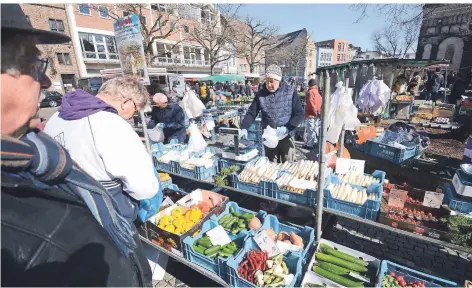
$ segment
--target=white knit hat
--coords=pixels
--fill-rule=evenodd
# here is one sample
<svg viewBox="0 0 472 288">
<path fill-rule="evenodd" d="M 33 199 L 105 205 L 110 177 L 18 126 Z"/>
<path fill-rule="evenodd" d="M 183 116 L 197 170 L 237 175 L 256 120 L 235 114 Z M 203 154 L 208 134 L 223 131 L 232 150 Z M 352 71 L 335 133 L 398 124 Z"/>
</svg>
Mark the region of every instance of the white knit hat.
<svg viewBox="0 0 472 288">
<path fill-rule="evenodd" d="M 266 70 L 265 77 L 266 78 L 271 78 L 275 80 L 280 81 L 282 77 L 282 73 L 281 69 L 278 65 L 272 64 L 271 65 L 270 64 Z"/>
</svg>

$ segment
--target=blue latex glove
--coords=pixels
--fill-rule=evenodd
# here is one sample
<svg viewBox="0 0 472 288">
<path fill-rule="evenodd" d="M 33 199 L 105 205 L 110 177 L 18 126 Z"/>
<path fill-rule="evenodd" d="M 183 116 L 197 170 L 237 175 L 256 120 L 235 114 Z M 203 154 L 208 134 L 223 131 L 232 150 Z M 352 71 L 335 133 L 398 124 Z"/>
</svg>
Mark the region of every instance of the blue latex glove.
<svg viewBox="0 0 472 288">
<path fill-rule="evenodd" d="M 243 129 L 239 131 L 239 138 L 241 139 L 245 139 L 247 140 L 248 135 L 248 131 L 245 129 Z"/>
<path fill-rule="evenodd" d="M 154 121 L 155 120 L 150 120 L 147 124 L 147 129 L 153 129 L 156 125 Z"/>
<path fill-rule="evenodd" d="M 160 206 L 162 203 L 163 199 L 163 195 L 162 188 L 158 173 L 156 169 L 154 169 L 154 173 L 159 183 L 159 189 L 158 191 L 153 198 L 150 199 L 140 200 L 139 204 L 139 208 L 137 216 L 137 219 L 143 223 L 147 220 L 154 215 L 158 213 Z"/>
<path fill-rule="evenodd" d="M 283 127 L 277 127 L 276 134 L 279 139 L 281 139 L 285 138 L 288 134 L 288 129 L 286 127 L 282 126 Z"/>
<path fill-rule="evenodd" d="M 169 123 L 164 125 L 166 126 L 163 128 L 175 128 L 176 127 L 176 123 Z"/>
<path fill-rule="evenodd" d="M 162 129 L 165 128 L 166 128 L 166 124 L 164 123 L 158 123 L 157 126 Z"/>
</svg>

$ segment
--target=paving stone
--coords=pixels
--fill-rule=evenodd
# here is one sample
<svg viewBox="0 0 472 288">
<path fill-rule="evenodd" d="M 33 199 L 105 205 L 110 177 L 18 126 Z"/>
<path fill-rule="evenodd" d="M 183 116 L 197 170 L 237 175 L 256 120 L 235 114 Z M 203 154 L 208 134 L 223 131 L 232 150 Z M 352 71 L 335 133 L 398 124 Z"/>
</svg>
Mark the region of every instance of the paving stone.
<svg viewBox="0 0 472 288">
<path fill-rule="evenodd" d="M 174 277 L 171 277 L 173 278 L 167 280 L 167 283 L 170 285 L 168 286 L 175 287 L 176 285 L 176 281 L 178 280 Z"/>
<path fill-rule="evenodd" d="M 174 279 L 176 278 L 172 275 L 168 273 L 165 273 L 164 278 L 163 276 L 163 280 L 167 282 L 171 279 L 174 278 Z"/>
</svg>

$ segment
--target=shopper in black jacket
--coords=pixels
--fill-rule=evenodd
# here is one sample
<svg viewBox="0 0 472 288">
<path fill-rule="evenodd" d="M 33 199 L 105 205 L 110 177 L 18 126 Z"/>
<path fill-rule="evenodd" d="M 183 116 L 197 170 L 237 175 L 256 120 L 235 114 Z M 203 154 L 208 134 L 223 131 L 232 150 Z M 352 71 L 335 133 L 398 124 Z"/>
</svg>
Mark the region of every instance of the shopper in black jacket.
<svg viewBox="0 0 472 288">
<path fill-rule="evenodd" d="M 448 95 L 448 100 L 449 104 L 457 104 L 457 101 L 462 100 L 461 96 L 464 95 L 466 88 L 466 83 L 461 72 L 460 74 L 460 72 L 455 75 L 455 79 L 453 83 L 452 84 L 451 92 L 449 96 Z"/>
<path fill-rule="evenodd" d="M 151 286 L 149 263 L 139 262 L 136 237 L 130 224 L 117 212 L 115 203 L 106 189 L 79 168 L 71 159 L 68 153 L 59 143 L 42 132 L 30 130 L 30 120 L 36 114 L 40 89 L 46 89 L 52 84 L 45 74 L 48 60 L 41 58 L 36 44 L 57 44 L 70 41 L 69 36 L 59 33 L 34 29 L 18 4 L 3 4 L 1 8 L 1 79 L 2 83 L 1 100 L 1 252 L 2 286 Z"/>
</svg>

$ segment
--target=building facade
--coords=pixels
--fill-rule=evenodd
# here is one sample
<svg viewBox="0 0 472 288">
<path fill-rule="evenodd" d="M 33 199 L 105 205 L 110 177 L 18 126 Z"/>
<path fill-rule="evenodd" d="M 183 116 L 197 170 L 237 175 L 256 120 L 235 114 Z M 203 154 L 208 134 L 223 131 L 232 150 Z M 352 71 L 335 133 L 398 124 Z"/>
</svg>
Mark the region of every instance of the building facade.
<svg viewBox="0 0 472 288">
<path fill-rule="evenodd" d="M 316 57 L 315 64 L 316 62 L 316 67 L 315 71 L 319 67 L 321 67 L 333 65 L 334 54 L 334 50 L 332 48 L 326 47 L 317 47 L 316 52 Z"/>
<path fill-rule="evenodd" d="M 51 80 L 52 84 L 50 89 L 64 94 L 70 88 L 75 87 L 77 78 L 80 77 L 75 51 L 72 42 L 52 45 L 37 45 L 42 54 L 49 59 L 49 64 L 46 73 Z M 21 7 L 34 28 L 64 33 L 71 36 L 71 32 L 64 4 L 20 4 Z"/>
<path fill-rule="evenodd" d="M 449 68 L 454 71 L 460 71 L 470 80 L 472 61 L 472 4 L 426 4 L 423 8 L 423 20 L 418 41 L 418 46 L 416 54 L 416 59 L 433 60 L 447 60 L 451 61 Z"/>
<path fill-rule="evenodd" d="M 323 47 L 332 48 L 333 50 L 334 55 L 333 64 L 339 64 L 344 63 L 349 61 L 349 40 L 333 39 L 332 40 L 328 40 L 317 42 L 315 43 L 316 47 Z"/>
</svg>

